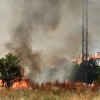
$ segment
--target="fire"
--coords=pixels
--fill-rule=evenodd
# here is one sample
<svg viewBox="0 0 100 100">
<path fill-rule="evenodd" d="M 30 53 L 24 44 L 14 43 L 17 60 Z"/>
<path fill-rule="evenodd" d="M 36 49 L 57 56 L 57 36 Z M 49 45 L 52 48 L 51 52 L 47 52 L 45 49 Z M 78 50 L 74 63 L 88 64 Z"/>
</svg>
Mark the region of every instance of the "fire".
<svg viewBox="0 0 100 100">
<path fill-rule="evenodd" d="M 2 87 L 3 83 L 1 79 L 0 82 L 0 87 Z"/>
<path fill-rule="evenodd" d="M 28 83 L 24 80 L 23 79 L 20 83 L 20 86 L 23 88 L 28 88 Z"/>
<path fill-rule="evenodd" d="M 25 80 L 27 76 L 28 75 L 24 73 L 23 75 L 23 79 L 20 81 L 18 81 L 18 77 L 15 77 L 14 81 L 16 82 L 13 83 L 11 88 L 14 89 L 19 89 L 19 88 L 23 89 L 27 89 L 28 87 L 28 82 L 25 81 L 27 80 Z"/>
<path fill-rule="evenodd" d="M 28 84 L 25 80 L 21 80 L 21 81 L 14 82 L 12 86 L 12 89 L 16 89 L 20 88 L 23 89 L 27 89 L 28 88 Z"/>
<path fill-rule="evenodd" d="M 0 80 L 0 87 L 4 87 L 2 86 L 6 87 L 7 86 L 6 82 L 3 82 L 3 80 Z"/>
<path fill-rule="evenodd" d="M 20 86 L 20 82 L 14 82 L 12 86 L 13 89 L 21 87 Z"/>
</svg>

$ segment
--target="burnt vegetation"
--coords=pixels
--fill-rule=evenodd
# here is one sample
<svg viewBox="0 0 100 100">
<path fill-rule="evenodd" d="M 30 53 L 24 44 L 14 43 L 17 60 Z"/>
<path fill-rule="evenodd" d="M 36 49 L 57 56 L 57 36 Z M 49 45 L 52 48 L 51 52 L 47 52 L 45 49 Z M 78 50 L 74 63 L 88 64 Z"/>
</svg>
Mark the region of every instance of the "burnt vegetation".
<svg viewBox="0 0 100 100">
<path fill-rule="evenodd" d="M 23 81 L 23 75 L 24 71 L 23 70 L 19 64 L 20 61 L 17 56 L 13 55 L 12 53 L 8 53 L 9 54 L 5 55 L 5 57 L 0 59 L 0 78 L 2 81 L 2 87 L 9 87 L 13 88 L 13 87 L 17 89 L 27 89 L 31 88 L 33 90 L 48 91 L 49 93 L 51 90 L 54 95 L 60 95 L 61 92 L 68 91 L 74 91 L 78 93 L 85 92 L 83 91 L 88 91 L 95 92 L 100 90 L 100 65 L 99 67 L 95 60 L 92 59 L 88 60 L 88 84 L 84 83 L 83 83 L 79 80 L 81 80 L 81 71 L 80 73 L 81 63 L 80 65 L 78 64 L 74 64 L 72 71 L 72 73 L 69 78 L 69 81 L 60 82 L 59 80 L 56 80 L 52 82 L 45 82 L 40 84 L 31 80 L 32 79 L 28 79 L 27 76 Z"/>
<path fill-rule="evenodd" d="M 30 86 L 32 90 L 36 90 L 45 91 L 51 92 L 56 95 L 56 94 L 59 95 L 60 95 L 61 92 L 70 91 L 71 92 L 82 93 L 87 91 L 90 92 L 95 92 L 100 91 L 100 83 L 94 82 L 90 85 L 91 84 L 87 84 L 80 82 L 64 82 L 60 83 L 57 79 L 55 82 L 48 82 L 40 84 L 32 81 L 30 80 L 25 80 L 28 82 L 29 86 L 29 88 Z"/>
</svg>

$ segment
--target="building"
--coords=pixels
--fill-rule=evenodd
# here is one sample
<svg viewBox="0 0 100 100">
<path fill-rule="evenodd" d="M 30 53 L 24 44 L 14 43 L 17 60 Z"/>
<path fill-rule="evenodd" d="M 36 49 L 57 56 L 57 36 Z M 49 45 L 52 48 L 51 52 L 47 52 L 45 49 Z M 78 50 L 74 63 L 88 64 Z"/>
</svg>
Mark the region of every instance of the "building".
<svg viewBox="0 0 100 100">
<path fill-rule="evenodd" d="M 100 52 L 96 52 L 95 54 L 91 55 L 88 56 L 88 59 L 93 58 L 91 59 L 97 60 L 95 61 L 99 64 L 97 65 L 100 65 Z M 78 58 L 72 59 L 71 62 L 76 62 L 74 63 L 80 64 L 82 61 L 82 53 Z"/>
<path fill-rule="evenodd" d="M 97 52 L 91 57 L 94 59 L 95 59 L 99 66 L 100 64 L 100 52 Z"/>
</svg>

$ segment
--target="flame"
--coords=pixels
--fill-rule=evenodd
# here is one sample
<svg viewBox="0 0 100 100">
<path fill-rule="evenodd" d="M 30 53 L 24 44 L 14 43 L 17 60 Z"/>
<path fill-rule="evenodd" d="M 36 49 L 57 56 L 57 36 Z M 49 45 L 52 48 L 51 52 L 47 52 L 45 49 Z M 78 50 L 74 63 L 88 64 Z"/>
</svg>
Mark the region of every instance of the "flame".
<svg viewBox="0 0 100 100">
<path fill-rule="evenodd" d="M 13 89 L 20 87 L 20 82 L 14 82 L 12 86 Z"/>
<path fill-rule="evenodd" d="M 4 86 L 3 85 L 3 83 L 1 79 L 0 81 L 0 87 Z"/>
<path fill-rule="evenodd" d="M 20 86 L 23 88 L 28 88 L 28 83 L 24 80 L 23 79 L 20 83 Z"/>
<path fill-rule="evenodd" d="M 27 89 L 28 88 L 28 84 L 25 80 L 21 80 L 21 81 L 14 82 L 12 86 L 12 89 L 16 89 L 20 88 L 23 89 Z"/>
</svg>

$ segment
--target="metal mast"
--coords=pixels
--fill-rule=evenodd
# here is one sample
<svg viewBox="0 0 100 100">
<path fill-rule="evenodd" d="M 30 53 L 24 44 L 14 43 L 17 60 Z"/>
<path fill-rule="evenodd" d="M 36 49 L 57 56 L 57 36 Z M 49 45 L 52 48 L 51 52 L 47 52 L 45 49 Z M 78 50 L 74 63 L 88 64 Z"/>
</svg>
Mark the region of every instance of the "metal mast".
<svg viewBox="0 0 100 100">
<path fill-rule="evenodd" d="M 82 13 L 82 65 L 81 72 L 82 70 L 81 75 L 81 80 L 82 82 L 86 82 L 87 84 L 87 66 L 88 52 L 88 0 L 83 0 L 83 4 Z"/>
</svg>

